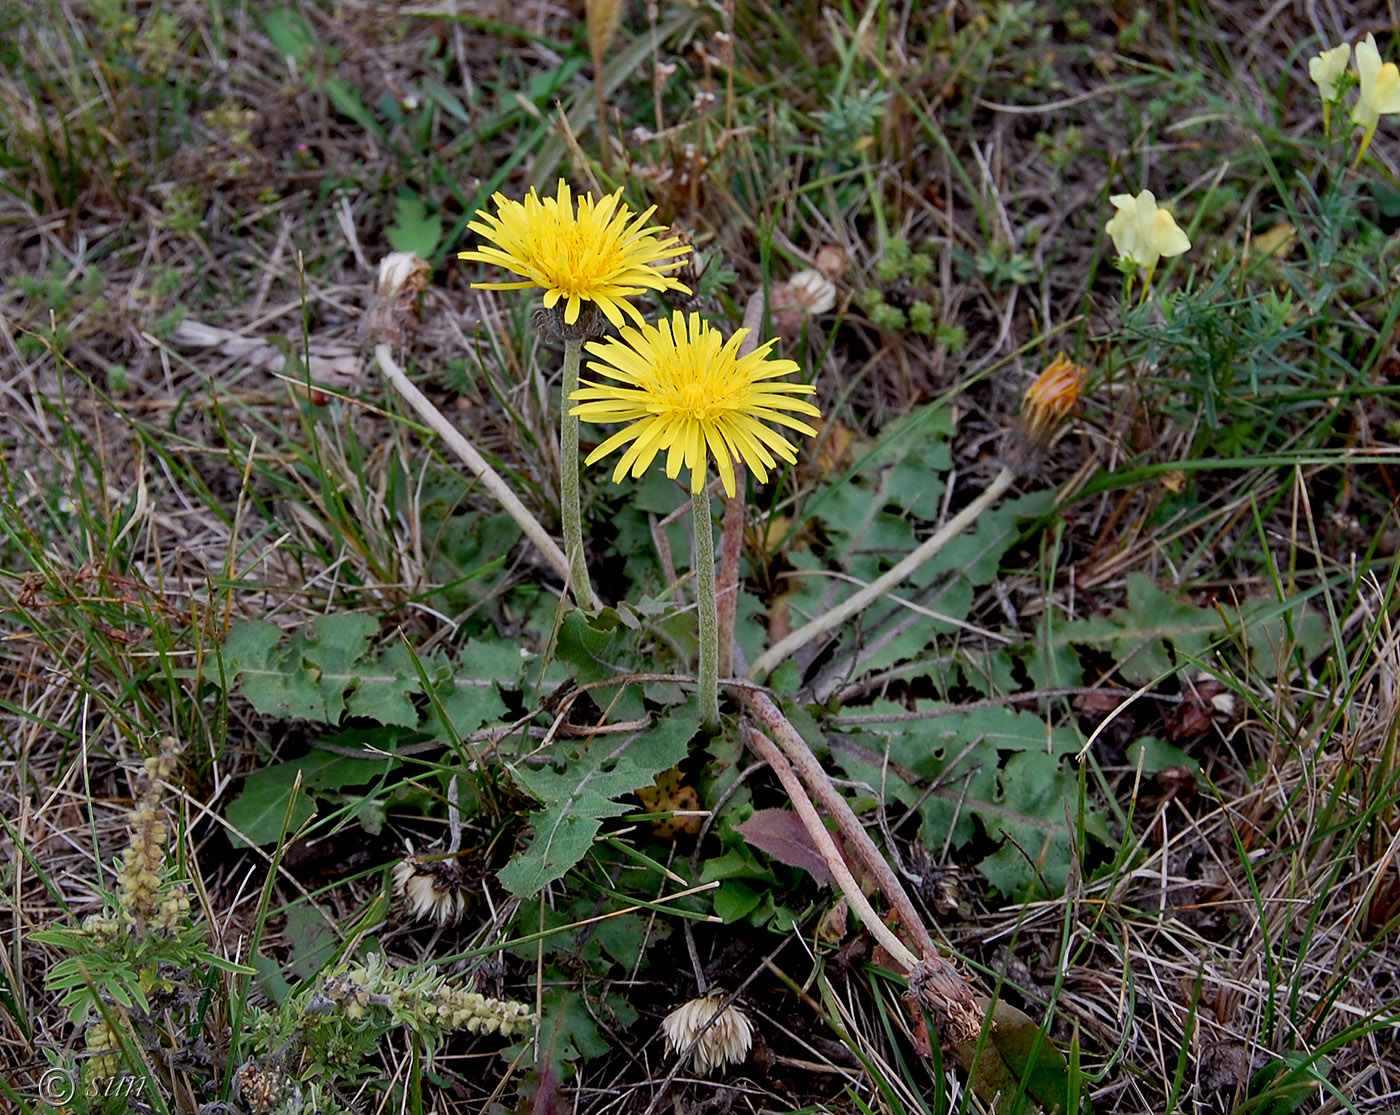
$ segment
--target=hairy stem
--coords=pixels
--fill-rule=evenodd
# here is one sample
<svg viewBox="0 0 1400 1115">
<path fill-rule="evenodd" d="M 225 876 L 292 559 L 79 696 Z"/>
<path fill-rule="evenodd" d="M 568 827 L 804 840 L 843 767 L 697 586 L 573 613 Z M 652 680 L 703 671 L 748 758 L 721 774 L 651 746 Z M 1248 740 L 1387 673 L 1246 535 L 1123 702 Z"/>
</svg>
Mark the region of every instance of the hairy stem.
<svg viewBox="0 0 1400 1115">
<path fill-rule="evenodd" d="M 734 459 L 736 489 L 734 496 L 725 500 L 722 527 L 720 564 L 717 587 L 719 630 L 719 674 L 727 678 L 733 674 L 733 646 L 739 587 L 739 573 L 746 505 L 745 488 L 745 468 L 742 460 Z M 737 358 L 742 359 L 756 349 L 765 307 L 764 293 L 761 288 L 751 296 L 745 310 L 743 325 L 748 331 L 737 350 Z"/>
<path fill-rule="evenodd" d="M 719 629 L 717 612 L 713 530 L 708 489 L 692 493 L 692 509 L 694 521 L 696 588 L 699 617 L 699 684 L 701 718 L 707 729 L 714 730 L 719 726 L 718 684 Z"/>
<path fill-rule="evenodd" d="M 565 546 L 574 598 L 585 609 L 597 608 L 597 600 L 592 589 L 583 546 L 580 501 L 579 464 L 578 460 L 579 418 L 571 414 L 573 393 L 578 389 L 582 341 L 568 338 L 565 342 L 561 416 L 561 511 Z"/>
<path fill-rule="evenodd" d="M 756 680 L 764 678 L 799 648 L 836 630 L 850 618 L 887 593 L 935 555 L 968 527 L 1009 488 L 1016 476 L 1012 470 L 1003 467 L 985 490 L 934 534 L 884 574 L 840 604 L 815 618 L 768 649 L 752 666 L 749 676 Z"/>
</svg>

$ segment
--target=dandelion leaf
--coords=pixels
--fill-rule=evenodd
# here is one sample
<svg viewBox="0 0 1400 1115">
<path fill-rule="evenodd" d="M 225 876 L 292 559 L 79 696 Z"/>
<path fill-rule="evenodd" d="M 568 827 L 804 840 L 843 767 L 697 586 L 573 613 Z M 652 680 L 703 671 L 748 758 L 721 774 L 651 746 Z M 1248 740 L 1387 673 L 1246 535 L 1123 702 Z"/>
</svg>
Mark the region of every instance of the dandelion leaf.
<svg viewBox="0 0 1400 1115">
<path fill-rule="evenodd" d="M 1065 631 L 1061 637 L 1076 644 L 1107 646 L 1121 673 L 1132 682 L 1144 682 L 1170 675 L 1189 658 L 1200 658 L 1213 639 L 1222 633 L 1224 625 L 1219 613 L 1198 608 L 1174 594 L 1161 589 L 1151 577 L 1138 573 L 1130 573 L 1127 578 L 1127 606 L 1106 617 L 1094 617 Z"/>
<path fill-rule="evenodd" d="M 420 675 L 408 648 L 401 643 L 388 646 L 374 664 L 359 675 L 357 685 L 347 700 L 346 709 L 351 716 L 373 720 L 381 724 L 411 728 L 419 724 L 419 711 L 411 697 L 419 689 Z"/>
<path fill-rule="evenodd" d="M 345 692 L 358 681 L 355 667 L 365 655 L 379 625 L 375 619 L 352 612 L 319 617 L 292 636 L 287 646 L 280 645 L 282 630 L 260 620 L 232 627 L 222 649 L 226 670 L 240 678 L 242 692 L 259 712 L 284 718 L 301 718 L 336 724 L 345 710 Z"/>
<path fill-rule="evenodd" d="M 1003 894 L 1019 896 L 1064 888 L 1072 848 L 1067 818 L 1079 816 L 1079 781 L 1061 765 L 1082 743 L 1072 729 L 1050 726 L 1037 714 L 998 707 L 958 711 L 956 706 L 925 704 L 918 711 L 947 713 L 913 721 L 898 719 L 908 708 L 886 701 L 861 710 L 863 716 L 890 714 L 889 725 L 873 724 L 839 741 L 833 751 L 848 775 L 888 799 L 920 809 L 922 839 L 928 847 L 967 847 L 980 833 L 998 846 L 979 863 L 979 869 Z M 1091 837 L 1105 839 L 1108 833 L 1103 817 L 1091 809 L 1086 814 L 1086 827 Z M 917 784 L 906 783 L 898 771 L 913 775 Z M 931 793 L 925 790 L 930 779 L 936 783 Z"/>
<path fill-rule="evenodd" d="M 968 1073 L 972 1090 L 998 1115 L 1067 1115 L 1070 1090 L 1069 1067 L 1065 1057 L 1032 1019 L 1006 1002 L 999 1000 L 992 1007 L 992 1023 L 983 1039 L 975 1038 L 957 1045 L 956 1052 Z"/>
<path fill-rule="evenodd" d="M 356 759 L 325 751 L 315 751 L 301 759 L 254 771 L 245 778 L 239 795 L 230 802 L 225 811 L 227 821 L 251 843 L 260 845 L 276 842 L 283 834 L 283 822 L 299 773 L 302 780 L 295 799 L 286 831 L 293 832 L 316 814 L 313 797 L 317 791 L 337 791 L 349 786 L 361 786 L 375 780 L 385 773 L 393 759 Z M 241 841 L 234 837 L 234 844 L 241 846 Z"/>
<path fill-rule="evenodd" d="M 1212 607 L 1197 607 L 1181 594 L 1160 588 L 1152 578 L 1138 572 L 1127 576 L 1127 606 L 1107 615 L 1060 627 L 1053 638 L 1043 641 L 1048 648 L 1070 645 L 1104 647 L 1110 651 L 1124 677 L 1133 683 L 1148 683 L 1207 658 L 1214 647 L 1235 644 L 1248 656 L 1252 669 L 1262 676 L 1274 678 L 1323 651 L 1328 646 L 1328 626 L 1324 617 L 1301 600 L 1288 601 L 1252 599 L 1237 605 L 1222 602 Z"/>
<path fill-rule="evenodd" d="M 544 806 L 529 817 L 534 833 L 527 848 L 513 858 L 499 874 L 500 883 L 518 897 L 528 898 L 565 874 L 586 855 L 604 820 L 630 811 L 633 807 L 616 799 L 652 783 L 656 775 L 682 761 L 689 743 L 699 726 L 698 708 L 694 701 L 673 710 L 636 739 L 618 748 L 615 736 L 601 736 L 584 743 L 560 768 L 535 769 L 519 762 L 510 768 L 518 785 Z"/>
</svg>

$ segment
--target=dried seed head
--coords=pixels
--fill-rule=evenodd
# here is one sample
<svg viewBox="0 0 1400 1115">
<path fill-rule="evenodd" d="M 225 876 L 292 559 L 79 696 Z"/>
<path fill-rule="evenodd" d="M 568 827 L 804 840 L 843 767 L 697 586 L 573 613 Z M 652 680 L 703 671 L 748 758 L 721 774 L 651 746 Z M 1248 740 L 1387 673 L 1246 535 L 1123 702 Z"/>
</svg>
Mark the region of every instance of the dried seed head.
<svg viewBox="0 0 1400 1115">
<path fill-rule="evenodd" d="M 402 344 L 407 335 L 409 326 L 417 323 L 420 297 L 427 286 L 432 266 L 413 252 L 395 251 L 386 256 L 380 263 L 375 285 L 360 325 L 362 339 L 369 344 L 379 343 Z"/>
<path fill-rule="evenodd" d="M 454 924 L 460 920 L 466 909 L 467 897 L 461 865 L 454 859 L 434 859 L 410 855 L 396 864 L 392 873 L 395 893 L 401 897 L 410 915 L 417 920 L 443 925 Z"/>
<path fill-rule="evenodd" d="M 834 283 L 819 270 L 809 269 L 796 273 L 785 282 L 778 284 L 773 293 L 775 310 L 780 311 L 789 306 L 796 307 L 809 316 L 816 316 L 830 311 L 835 305 L 837 292 Z"/>
<path fill-rule="evenodd" d="M 981 1030 L 982 1015 L 967 981 L 957 969 L 940 957 L 934 956 L 921 959 L 908 973 L 908 994 L 930 1015 L 946 1039 L 955 1044 L 975 1039 Z"/>
<path fill-rule="evenodd" d="M 698 1073 L 705 1074 L 730 1064 L 738 1064 L 746 1059 L 753 1045 L 753 1027 L 746 1014 L 736 1005 L 724 1006 L 724 995 L 711 993 L 688 1001 L 671 1012 L 662 1022 L 669 1053 L 681 1054 L 693 1046 L 693 1062 Z"/>
</svg>

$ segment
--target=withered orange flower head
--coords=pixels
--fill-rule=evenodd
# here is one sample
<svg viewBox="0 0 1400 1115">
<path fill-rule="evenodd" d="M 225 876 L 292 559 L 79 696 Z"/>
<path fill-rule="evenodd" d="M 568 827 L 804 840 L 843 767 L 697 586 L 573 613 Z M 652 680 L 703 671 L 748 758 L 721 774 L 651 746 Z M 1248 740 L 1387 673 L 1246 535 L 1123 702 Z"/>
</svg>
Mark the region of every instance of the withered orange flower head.
<svg viewBox="0 0 1400 1115">
<path fill-rule="evenodd" d="M 1064 353 L 1060 353 L 1036 378 L 1025 392 L 1023 411 L 1030 420 L 1057 424 L 1067 417 L 1077 402 L 1088 374 L 1087 369 L 1068 360 Z"/>
<path fill-rule="evenodd" d="M 1035 379 L 1025 391 L 1018 427 L 1017 451 L 1022 468 L 1029 468 L 1050 443 L 1079 400 L 1088 374 L 1087 369 L 1071 361 L 1061 352 Z"/>
</svg>

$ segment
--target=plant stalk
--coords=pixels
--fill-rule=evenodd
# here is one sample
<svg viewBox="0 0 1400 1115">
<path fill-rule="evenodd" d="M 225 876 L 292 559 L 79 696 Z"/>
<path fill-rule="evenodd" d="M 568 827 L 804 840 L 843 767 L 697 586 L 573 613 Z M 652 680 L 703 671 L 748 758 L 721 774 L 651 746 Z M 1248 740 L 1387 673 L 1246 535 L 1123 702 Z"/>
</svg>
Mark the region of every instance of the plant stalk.
<svg viewBox="0 0 1400 1115">
<path fill-rule="evenodd" d="M 719 627 L 719 674 L 727 678 L 733 675 L 733 646 L 739 587 L 739 573 L 746 508 L 746 471 L 742 460 L 734 459 L 736 488 L 735 495 L 725 500 L 722 524 L 721 552 L 717 588 Z M 746 307 L 743 326 L 748 332 L 738 347 L 737 356 L 741 359 L 753 352 L 757 345 L 766 305 L 764 293 L 761 288 L 751 296 Z"/>
<path fill-rule="evenodd" d="M 694 522 L 696 589 L 699 617 L 699 682 L 701 718 L 706 728 L 711 731 L 719 727 L 718 677 L 719 636 L 712 520 L 708 489 L 692 493 L 692 509 Z"/>
<path fill-rule="evenodd" d="M 582 341 L 568 338 L 565 343 L 562 394 L 560 450 L 561 464 L 561 512 L 565 547 L 574 597 L 579 606 L 586 609 L 594 609 L 599 605 L 591 586 L 583 545 L 580 500 L 579 463 L 578 459 L 579 418 L 571 414 L 573 393 L 578 389 Z"/>
<path fill-rule="evenodd" d="M 451 424 L 436 406 L 422 394 L 397 365 L 387 344 L 381 343 L 375 346 L 375 357 L 386 379 L 423 420 L 468 467 L 486 489 L 521 528 L 523 532 L 560 576 L 566 580 L 570 578 L 570 565 L 564 553 L 545 529 L 461 432 Z"/>
</svg>

